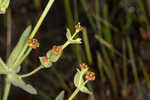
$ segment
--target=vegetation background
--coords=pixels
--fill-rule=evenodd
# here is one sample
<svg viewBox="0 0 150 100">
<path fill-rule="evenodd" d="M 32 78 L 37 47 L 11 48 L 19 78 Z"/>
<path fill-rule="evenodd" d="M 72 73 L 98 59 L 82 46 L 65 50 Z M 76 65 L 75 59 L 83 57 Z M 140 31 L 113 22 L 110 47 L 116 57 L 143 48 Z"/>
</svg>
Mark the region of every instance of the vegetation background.
<svg viewBox="0 0 150 100">
<path fill-rule="evenodd" d="M 29 72 L 36 67 L 39 63 L 38 57 L 44 55 L 47 50 L 56 44 L 63 44 L 66 40 L 65 36 L 66 32 L 66 27 L 70 28 L 73 33 L 74 29 L 74 26 L 78 21 L 85 27 L 81 35 L 83 39 L 83 45 L 71 46 L 67 49 L 65 49 L 64 53 L 60 60 L 51 68 L 47 70 L 42 70 L 25 81 L 30 82 L 38 91 L 39 95 L 31 95 L 18 88 L 12 87 L 9 98 L 11 100 L 53 100 L 60 91 L 64 89 L 66 91 L 65 96 L 68 97 L 72 92 L 75 88 L 73 82 L 73 77 L 76 71 L 76 67 L 81 63 L 85 63 L 89 65 L 90 69 L 96 72 L 96 80 L 88 84 L 88 87 L 93 91 L 94 95 L 89 96 L 80 92 L 75 99 L 76 100 L 146 100 L 150 100 L 150 81 L 149 77 L 150 67 L 150 19 L 150 0 L 55 0 L 55 2 L 46 18 L 40 28 L 36 37 L 40 42 L 40 48 L 31 52 L 30 56 L 26 59 L 22 66 L 24 66 L 21 73 L 25 73 Z M 16 44 L 18 40 L 26 26 L 30 24 L 33 26 L 35 25 L 44 8 L 48 1 L 49 0 L 11 0 L 9 8 L 6 15 L 0 15 L 0 56 L 6 61 L 9 54 Z M 0 79 L 0 89 L 2 90 L 4 88 L 3 75 Z M 0 96 L 1 98 L 2 92 L 1 90 Z"/>
</svg>

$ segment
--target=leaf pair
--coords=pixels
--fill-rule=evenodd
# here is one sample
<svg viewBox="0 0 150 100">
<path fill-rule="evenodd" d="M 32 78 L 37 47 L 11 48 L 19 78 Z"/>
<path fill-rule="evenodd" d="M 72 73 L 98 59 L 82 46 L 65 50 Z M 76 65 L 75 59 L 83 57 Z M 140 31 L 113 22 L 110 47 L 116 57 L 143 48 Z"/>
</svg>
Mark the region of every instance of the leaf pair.
<svg viewBox="0 0 150 100">
<path fill-rule="evenodd" d="M 25 51 L 25 52 L 20 58 L 19 60 L 18 57 L 19 55 L 20 57 L 20 54 L 22 51 L 26 43 L 27 43 L 28 37 L 31 31 L 31 26 L 28 26 L 23 33 L 16 46 L 11 53 L 8 59 L 7 66 L 4 62 L 0 57 L 0 74 L 6 74 L 8 77 L 8 82 L 9 82 L 15 86 L 19 87 L 28 92 L 32 94 L 37 94 L 36 90 L 30 85 L 25 83 L 19 76 L 20 75 L 15 74 L 21 69 L 20 66 L 20 65 L 26 57 L 31 51 L 33 49 L 29 48 L 28 47 L 27 51 Z M 11 73 L 9 69 L 13 70 L 11 71 Z"/>
<path fill-rule="evenodd" d="M 67 27 L 67 31 L 66 36 L 68 40 L 71 44 L 81 44 L 82 43 L 81 40 L 83 39 L 79 38 L 78 38 L 74 40 L 73 39 L 71 35 L 71 33 L 69 29 Z"/>
<path fill-rule="evenodd" d="M 93 93 L 89 91 L 85 85 L 87 85 L 85 83 L 84 76 L 88 69 L 89 68 L 84 68 L 86 69 L 81 69 L 81 72 L 78 68 L 77 71 L 76 75 L 75 73 L 74 82 L 75 86 L 82 92 L 89 94 L 91 94 Z"/>
<path fill-rule="evenodd" d="M 22 50 L 24 47 L 28 39 L 28 37 L 31 31 L 31 26 L 28 26 L 23 33 L 20 39 L 19 40 L 19 41 L 16 46 L 11 53 L 8 59 L 7 66 L 2 60 L 1 58 L 0 61 L 0 74 L 7 73 L 8 72 L 8 68 L 16 67 L 15 68 L 17 69 L 13 69 L 13 72 L 19 72 L 19 71 L 20 67 L 19 69 L 21 63 L 22 63 L 26 56 L 31 52 L 31 48 L 28 49 L 22 57 L 19 58 L 22 58 L 18 60 L 18 63 L 17 60 L 18 56 L 19 56 L 22 51 Z"/>
</svg>

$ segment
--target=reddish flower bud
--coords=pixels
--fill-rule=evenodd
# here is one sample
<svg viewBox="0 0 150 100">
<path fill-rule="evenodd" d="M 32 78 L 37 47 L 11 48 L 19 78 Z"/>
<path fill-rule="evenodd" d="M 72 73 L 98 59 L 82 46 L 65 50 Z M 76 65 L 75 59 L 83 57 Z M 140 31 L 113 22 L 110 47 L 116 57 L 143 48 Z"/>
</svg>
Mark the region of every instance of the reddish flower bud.
<svg viewBox="0 0 150 100">
<path fill-rule="evenodd" d="M 88 67 L 84 62 L 83 64 L 81 64 L 79 65 L 80 69 L 84 69 Z"/>
<path fill-rule="evenodd" d="M 76 26 L 75 24 L 75 28 L 78 32 L 83 30 L 83 28 L 80 24 L 79 22 Z"/>
<path fill-rule="evenodd" d="M 40 56 L 40 61 L 43 66 L 47 68 L 48 68 L 53 64 L 51 63 L 49 58 L 45 56 L 41 57 Z"/>
</svg>

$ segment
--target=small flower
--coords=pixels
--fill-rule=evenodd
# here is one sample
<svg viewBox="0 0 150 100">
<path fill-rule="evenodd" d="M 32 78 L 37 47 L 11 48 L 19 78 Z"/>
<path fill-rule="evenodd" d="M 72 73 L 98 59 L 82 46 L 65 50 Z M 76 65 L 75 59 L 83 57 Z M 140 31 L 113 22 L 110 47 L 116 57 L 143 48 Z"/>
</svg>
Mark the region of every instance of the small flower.
<svg viewBox="0 0 150 100">
<path fill-rule="evenodd" d="M 81 64 L 79 65 L 80 69 L 84 69 L 88 67 L 84 62 L 83 64 Z"/>
<path fill-rule="evenodd" d="M 93 72 L 86 72 L 86 74 L 85 78 L 88 80 L 95 80 L 95 73 Z"/>
<path fill-rule="evenodd" d="M 79 32 L 83 30 L 83 28 L 80 24 L 79 22 L 76 26 L 75 24 L 75 29 Z"/>
<path fill-rule="evenodd" d="M 47 68 L 51 66 L 51 63 L 49 58 L 45 56 L 44 57 L 40 57 L 40 61 L 43 66 Z"/>
<path fill-rule="evenodd" d="M 52 52 L 56 55 L 60 55 L 62 52 L 62 48 L 63 47 L 59 46 L 54 45 L 52 49 Z"/>
<path fill-rule="evenodd" d="M 40 44 L 39 43 L 37 39 L 29 39 L 28 42 L 29 47 L 34 48 L 32 49 L 37 49 L 35 48 L 39 47 Z"/>
<path fill-rule="evenodd" d="M 43 64 L 49 64 L 50 60 L 49 58 L 45 57 L 43 57 L 42 62 L 43 60 Z"/>
</svg>

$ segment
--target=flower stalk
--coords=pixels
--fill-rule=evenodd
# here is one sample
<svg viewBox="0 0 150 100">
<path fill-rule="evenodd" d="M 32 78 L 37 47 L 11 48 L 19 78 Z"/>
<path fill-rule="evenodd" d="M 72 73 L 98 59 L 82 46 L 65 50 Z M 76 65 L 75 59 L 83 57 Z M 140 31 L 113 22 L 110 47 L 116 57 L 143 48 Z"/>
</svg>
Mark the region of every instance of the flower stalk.
<svg viewBox="0 0 150 100">
<path fill-rule="evenodd" d="M 20 75 L 20 78 L 23 78 L 28 77 L 34 74 L 43 68 L 45 67 L 42 66 L 40 66 L 38 67 L 31 72 L 23 75 Z"/>
</svg>

